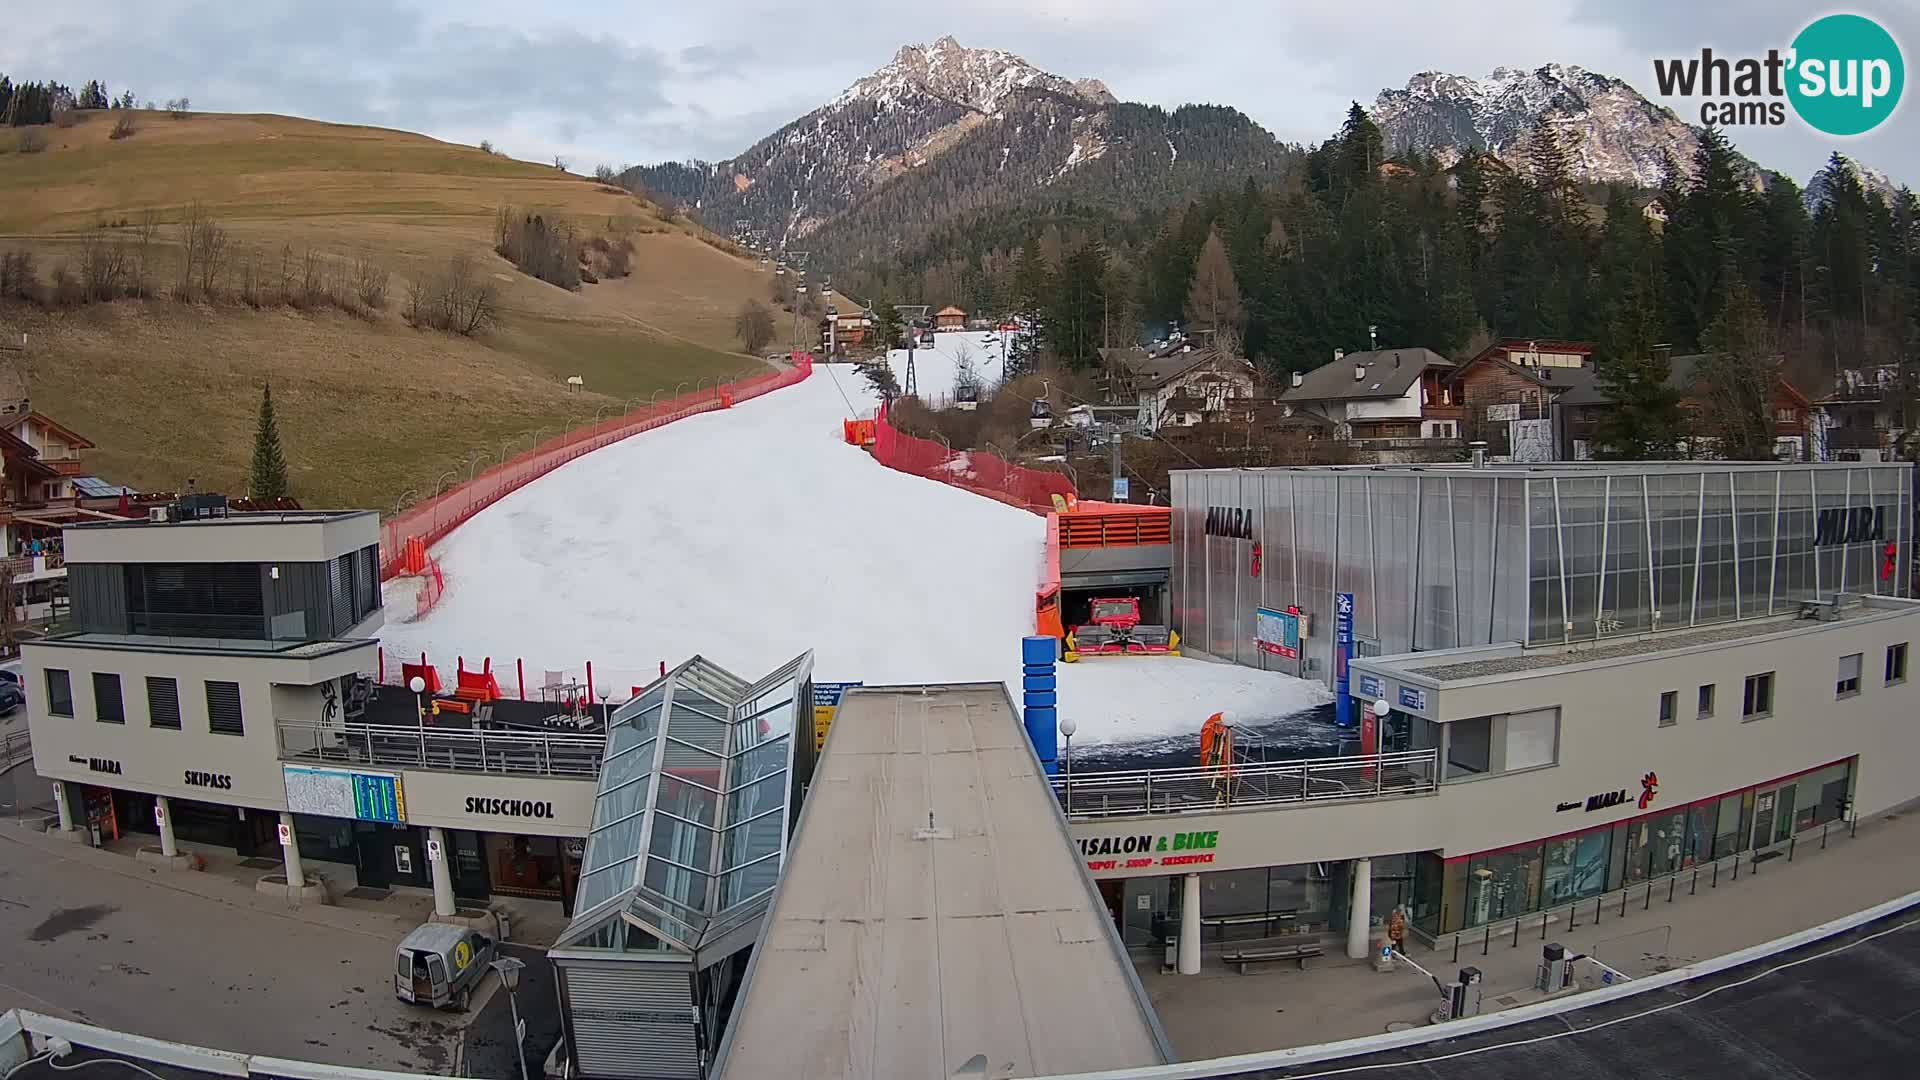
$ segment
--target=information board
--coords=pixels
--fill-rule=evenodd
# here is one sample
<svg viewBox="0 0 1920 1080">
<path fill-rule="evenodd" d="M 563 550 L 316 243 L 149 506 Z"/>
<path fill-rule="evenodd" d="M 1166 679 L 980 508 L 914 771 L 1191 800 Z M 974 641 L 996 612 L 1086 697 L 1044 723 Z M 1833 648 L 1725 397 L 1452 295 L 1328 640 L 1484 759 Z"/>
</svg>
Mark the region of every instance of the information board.
<svg viewBox="0 0 1920 1080">
<path fill-rule="evenodd" d="M 283 776 L 290 810 L 294 812 L 404 825 L 407 821 L 402 781 L 397 774 L 360 772 L 320 767 L 283 764 Z"/>
<path fill-rule="evenodd" d="M 1298 613 L 1259 608 L 1255 613 L 1256 624 L 1254 638 L 1257 648 L 1261 651 L 1291 659 L 1298 659 L 1300 655 L 1300 618 Z"/>
<path fill-rule="evenodd" d="M 814 740 L 816 754 L 823 750 L 827 735 L 843 695 L 847 689 L 862 686 L 863 681 L 839 682 L 817 682 L 813 683 L 814 729 Z"/>
</svg>

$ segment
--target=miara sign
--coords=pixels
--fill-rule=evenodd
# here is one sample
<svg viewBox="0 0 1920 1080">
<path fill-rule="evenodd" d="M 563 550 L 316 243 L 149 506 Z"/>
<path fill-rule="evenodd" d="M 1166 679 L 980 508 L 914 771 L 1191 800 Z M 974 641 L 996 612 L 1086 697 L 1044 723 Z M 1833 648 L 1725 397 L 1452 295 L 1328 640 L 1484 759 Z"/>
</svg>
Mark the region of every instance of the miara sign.
<svg viewBox="0 0 1920 1080">
<path fill-rule="evenodd" d="M 1887 507 L 1859 506 L 1822 509 L 1816 514 L 1815 546 L 1826 546 L 1884 540 Z"/>
</svg>

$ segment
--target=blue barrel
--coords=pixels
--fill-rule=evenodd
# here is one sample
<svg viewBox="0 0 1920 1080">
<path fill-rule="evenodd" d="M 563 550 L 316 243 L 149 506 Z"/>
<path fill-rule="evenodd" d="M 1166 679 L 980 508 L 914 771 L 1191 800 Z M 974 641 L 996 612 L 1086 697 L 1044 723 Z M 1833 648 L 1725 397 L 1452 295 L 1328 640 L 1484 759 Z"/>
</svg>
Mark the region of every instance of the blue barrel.
<svg viewBox="0 0 1920 1080">
<path fill-rule="evenodd" d="M 1050 670 L 1058 658 L 1058 639 L 1045 635 L 1034 635 L 1023 638 L 1022 645 L 1022 659 L 1024 665 L 1046 665 Z"/>
<path fill-rule="evenodd" d="M 1057 697 L 1055 690 L 1055 663 L 1058 653 L 1058 640 L 1049 636 L 1037 635 L 1022 638 L 1023 679 L 1023 719 L 1029 739 L 1042 766 L 1049 775 L 1056 773 L 1058 752 Z"/>
</svg>

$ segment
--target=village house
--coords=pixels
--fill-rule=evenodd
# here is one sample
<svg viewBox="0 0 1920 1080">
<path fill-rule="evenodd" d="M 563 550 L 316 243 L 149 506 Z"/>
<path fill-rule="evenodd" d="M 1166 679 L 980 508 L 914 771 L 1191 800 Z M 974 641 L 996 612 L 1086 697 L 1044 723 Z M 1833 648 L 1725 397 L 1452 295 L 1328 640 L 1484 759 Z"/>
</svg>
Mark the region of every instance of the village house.
<svg viewBox="0 0 1920 1080">
<path fill-rule="evenodd" d="M 1201 423 L 1247 417 L 1256 397 L 1256 369 L 1249 360 L 1225 355 L 1208 345 L 1177 339 L 1150 348 L 1100 349 L 1109 377 L 1108 399 L 1116 404 L 1134 403 L 1138 422 L 1151 430 L 1173 427 L 1191 427 Z"/>
<path fill-rule="evenodd" d="M 1431 350 L 1416 347 L 1352 353 L 1335 352 L 1334 361 L 1311 371 L 1293 373 L 1289 385 L 1276 398 L 1289 415 L 1316 416 L 1332 424 L 1336 438 L 1351 442 L 1359 459 L 1382 463 L 1403 463 L 1456 456 L 1461 443 L 1462 409 L 1448 380 L 1456 365 Z"/>
<path fill-rule="evenodd" d="M 962 330 L 966 328 L 967 320 L 967 313 L 959 307 L 949 305 L 934 314 L 934 326 L 936 330 Z"/>
<path fill-rule="evenodd" d="M 1594 345 L 1584 342 L 1502 339 L 1459 366 L 1449 379 L 1453 398 L 1461 408 L 1464 437 L 1470 441 L 1485 441 L 1489 457 L 1502 460 L 1545 461 L 1584 459 L 1576 444 L 1590 438 L 1591 418 L 1580 410 L 1605 408 L 1605 399 L 1598 394 L 1596 374 L 1591 361 Z"/>
<path fill-rule="evenodd" d="M 1898 459 L 1906 432 L 1898 388 L 1899 376 L 1896 366 L 1842 369 L 1824 394 L 1814 400 L 1808 428 L 1810 458 L 1821 461 L 1889 461 Z"/>
</svg>

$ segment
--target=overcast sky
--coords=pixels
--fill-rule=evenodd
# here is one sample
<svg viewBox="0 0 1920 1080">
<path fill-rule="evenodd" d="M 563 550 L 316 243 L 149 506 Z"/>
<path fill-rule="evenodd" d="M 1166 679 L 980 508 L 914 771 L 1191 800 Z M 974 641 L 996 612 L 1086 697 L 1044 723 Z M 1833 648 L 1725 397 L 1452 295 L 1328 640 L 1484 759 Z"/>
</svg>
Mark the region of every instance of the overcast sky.
<svg viewBox="0 0 1920 1080">
<path fill-rule="evenodd" d="M 887 61 L 899 45 L 953 33 L 966 45 L 1005 48 L 1060 76 L 1102 78 L 1120 98 L 1173 106 L 1195 100 L 1237 106 L 1285 140 L 1317 142 L 1338 126 L 1346 107 L 1425 69 L 1483 76 L 1494 67 L 1573 63 L 1623 78 L 1651 95 L 1653 57 L 1696 55 L 1703 44 L 1740 55 L 1786 46 L 1814 7 L 1803 0 L 1744 0 L 1736 18 L 1727 6 L 1674 0 L 1199 0 L 1172 6 L 1164 0 L 838 0 L 832 3 L 719 0 L 668 3 L 607 0 L 471 0 L 458 5 L 389 0 L 90 0 L 17 5 L 0 40 L 0 69 L 17 79 L 55 77 L 74 85 L 96 77 L 155 101 L 186 94 L 199 109 L 274 112 L 411 129 L 465 144 L 487 139 L 518 157 L 544 160 L 565 153 L 579 172 L 595 164 L 727 157 L 834 96 L 849 83 Z M 1908 183 L 1920 183 L 1920 107 L 1908 99 L 1895 117 L 1869 136 L 1837 141 L 1799 125 L 1729 132 L 1750 157 L 1804 181 L 1835 147 Z M 1904 44 L 1910 69 L 1920 57 L 1920 7 L 1912 0 L 1880 0 L 1850 9 L 1877 18 Z M 1697 106 L 1669 101 L 1697 123 Z"/>
</svg>

